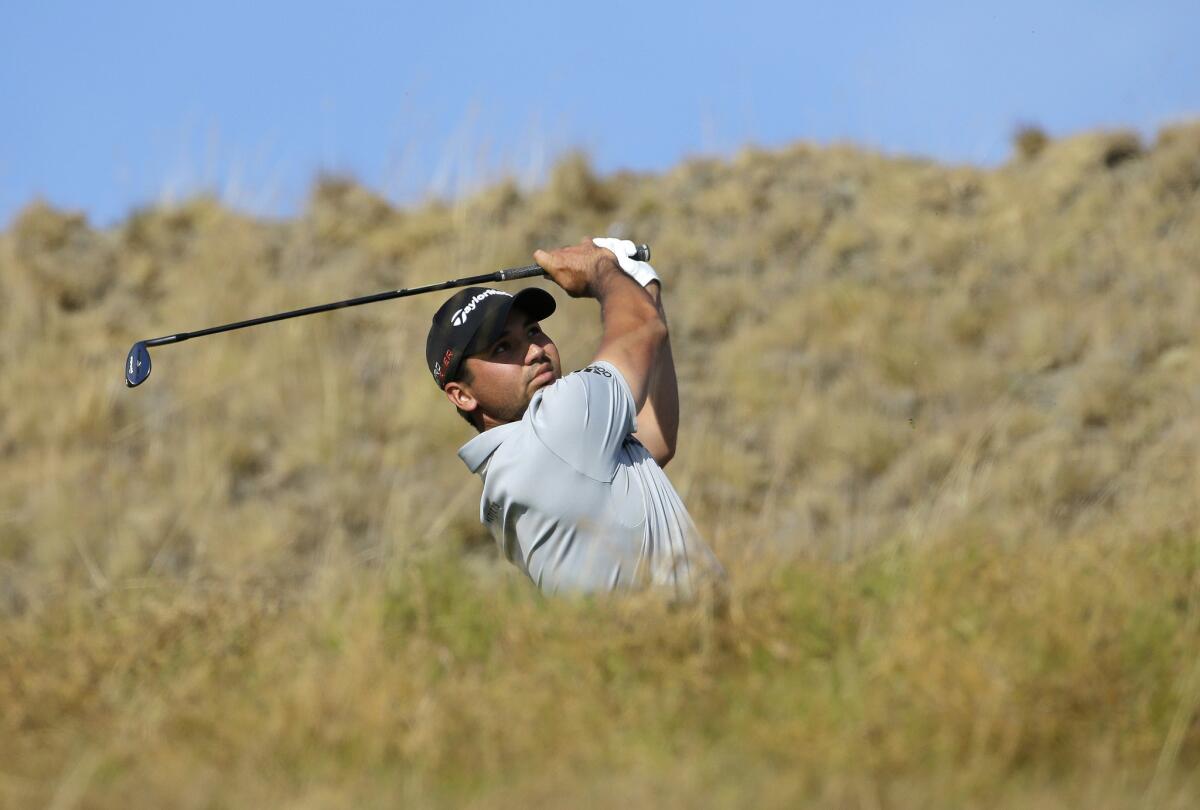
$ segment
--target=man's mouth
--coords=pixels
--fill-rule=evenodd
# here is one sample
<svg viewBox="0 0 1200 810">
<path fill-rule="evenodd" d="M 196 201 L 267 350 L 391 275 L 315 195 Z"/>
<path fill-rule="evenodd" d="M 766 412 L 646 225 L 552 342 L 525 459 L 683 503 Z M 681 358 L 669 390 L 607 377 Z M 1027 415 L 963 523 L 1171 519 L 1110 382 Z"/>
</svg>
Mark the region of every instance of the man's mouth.
<svg viewBox="0 0 1200 810">
<path fill-rule="evenodd" d="M 541 386 L 553 381 L 554 377 L 553 366 L 547 363 L 541 370 L 536 372 L 531 382 L 534 386 Z"/>
</svg>

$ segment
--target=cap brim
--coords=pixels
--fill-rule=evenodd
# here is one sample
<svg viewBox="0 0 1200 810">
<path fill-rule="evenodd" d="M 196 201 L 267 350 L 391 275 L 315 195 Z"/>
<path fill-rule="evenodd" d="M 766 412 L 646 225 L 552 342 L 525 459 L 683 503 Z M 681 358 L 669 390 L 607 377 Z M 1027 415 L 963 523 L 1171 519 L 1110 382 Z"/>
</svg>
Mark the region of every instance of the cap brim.
<svg viewBox="0 0 1200 810">
<path fill-rule="evenodd" d="M 539 321 L 549 317 L 556 309 L 556 302 L 553 296 L 545 290 L 535 287 L 528 287 L 516 293 L 511 306 L 520 309 Z"/>
<path fill-rule="evenodd" d="M 553 296 L 544 290 L 536 287 L 529 287 L 519 291 L 510 299 L 505 302 L 504 308 L 492 322 L 490 329 L 481 328 L 472 338 L 466 352 L 467 356 L 484 350 L 502 336 L 510 311 L 515 308 L 524 312 L 535 320 L 540 321 L 550 316 L 556 309 L 556 302 Z"/>
</svg>

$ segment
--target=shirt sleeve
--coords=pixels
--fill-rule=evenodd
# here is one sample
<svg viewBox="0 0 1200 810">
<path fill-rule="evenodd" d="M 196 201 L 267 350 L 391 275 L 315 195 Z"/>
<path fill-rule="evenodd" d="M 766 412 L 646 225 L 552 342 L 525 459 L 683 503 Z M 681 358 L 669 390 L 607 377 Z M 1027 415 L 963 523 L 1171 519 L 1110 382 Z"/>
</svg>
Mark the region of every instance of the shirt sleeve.
<svg viewBox="0 0 1200 810">
<path fill-rule="evenodd" d="M 566 376 L 547 388 L 530 406 L 530 420 L 534 433 L 549 450 L 580 473 L 601 481 L 612 481 L 618 465 L 618 455 L 626 439 L 636 431 L 635 403 L 629 386 L 615 366 L 606 362 L 598 362 Z"/>
</svg>

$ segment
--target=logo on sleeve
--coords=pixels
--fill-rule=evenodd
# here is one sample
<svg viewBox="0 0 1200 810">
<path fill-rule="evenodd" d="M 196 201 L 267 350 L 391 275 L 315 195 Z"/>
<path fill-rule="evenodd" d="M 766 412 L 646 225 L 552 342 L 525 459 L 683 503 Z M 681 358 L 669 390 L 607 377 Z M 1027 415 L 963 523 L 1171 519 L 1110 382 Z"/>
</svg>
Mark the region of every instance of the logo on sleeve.
<svg viewBox="0 0 1200 810">
<path fill-rule="evenodd" d="M 591 373 L 603 376 L 610 379 L 612 376 L 611 372 L 604 368 L 596 365 L 591 365 L 580 370 L 583 372 Z"/>
<path fill-rule="evenodd" d="M 484 522 L 489 524 L 494 523 L 499 519 L 501 512 L 501 508 L 498 503 L 488 502 L 485 509 L 484 518 Z"/>
</svg>

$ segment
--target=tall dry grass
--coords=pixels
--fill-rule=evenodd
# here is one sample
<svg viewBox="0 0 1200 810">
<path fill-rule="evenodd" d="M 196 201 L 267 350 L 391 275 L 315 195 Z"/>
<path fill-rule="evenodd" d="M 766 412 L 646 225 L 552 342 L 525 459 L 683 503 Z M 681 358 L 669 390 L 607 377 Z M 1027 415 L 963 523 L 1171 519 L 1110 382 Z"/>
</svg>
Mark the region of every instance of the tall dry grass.
<svg viewBox="0 0 1200 810">
<path fill-rule="evenodd" d="M 399 210 L 350 180 L 323 178 L 295 221 L 254 221 L 207 199 L 141 211 L 103 232 L 71 213 L 31 204 L 0 242 L 0 803 L 12 806 L 510 806 L 519 804 L 725 806 L 1191 807 L 1198 796 L 1200 677 L 1200 346 L 1200 127 L 1176 126 L 1145 146 L 1126 133 L 1095 133 L 1021 149 L 1011 163 L 991 172 L 810 145 L 686 163 L 663 175 L 597 177 L 580 156 L 565 159 L 535 192 L 504 182 L 463 200 Z M 420 351 L 436 297 L 376 305 L 157 349 L 152 379 L 127 392 L 117 369 L 131 341 L 298 306 L 525 263 L 533 247 L 618 231 L 652 243 L 665 282 L 684 407 L 681 447 L 669 473 L 733 576 L 729 608 L 541 600 L 498 559 L 477 519 L 478 486 L 453 454 L 468 432 L 428 379 Z M 594 306 L 559 296 L 560 313 L 546 324 L 572 368 L 585 364 L 598 335 Z"/>
</svg>

